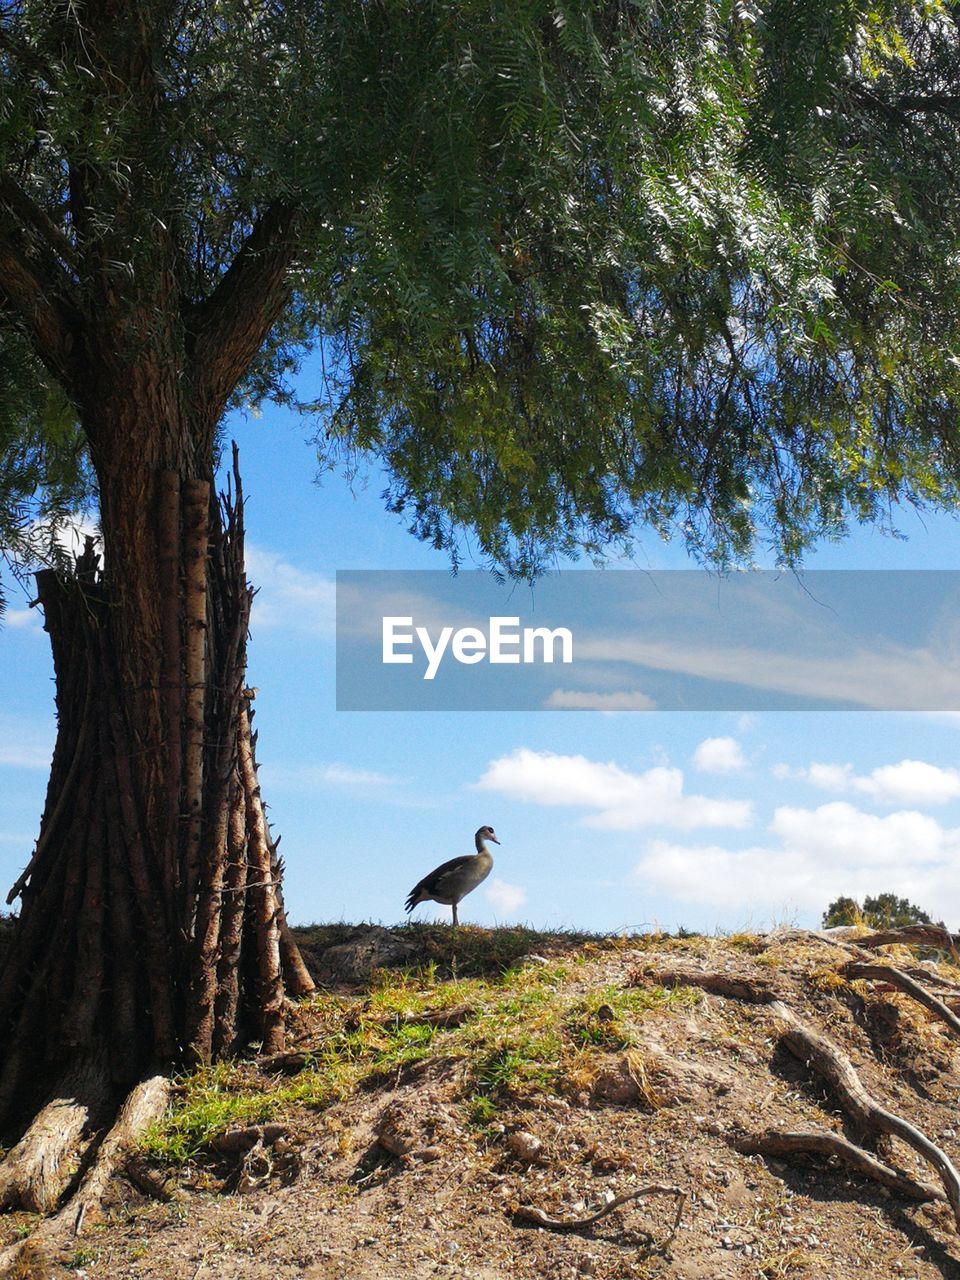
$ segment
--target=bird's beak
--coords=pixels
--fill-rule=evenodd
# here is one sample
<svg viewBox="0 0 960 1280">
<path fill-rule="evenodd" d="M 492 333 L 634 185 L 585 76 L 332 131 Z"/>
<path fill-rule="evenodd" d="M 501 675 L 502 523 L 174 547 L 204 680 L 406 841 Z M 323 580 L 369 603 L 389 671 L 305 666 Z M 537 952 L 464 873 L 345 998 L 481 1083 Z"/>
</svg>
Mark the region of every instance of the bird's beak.
<svg viewBox="0 0 960 1280">
<path fill-rule="evenodd" d="M 493 842 L 498 844 L 498 846 L 500 845 L 500 841 L 498 839 L 494 834 L 489 837 Z"/>
</svg>

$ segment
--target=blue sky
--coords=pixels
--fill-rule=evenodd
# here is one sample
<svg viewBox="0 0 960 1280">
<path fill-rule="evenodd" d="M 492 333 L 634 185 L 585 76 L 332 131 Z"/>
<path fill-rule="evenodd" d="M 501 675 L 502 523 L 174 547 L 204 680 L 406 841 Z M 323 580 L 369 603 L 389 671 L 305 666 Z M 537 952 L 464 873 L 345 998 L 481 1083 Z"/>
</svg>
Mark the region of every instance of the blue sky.
<svg viewBox="0 0 960 1280">
<path fill-rule="evenodd" d="M 489 822 L 502 840 L 492 877 L 461 906 L 462 920 L 603 929 L 762 927 L 777 919 L 812 924 L 835 896 L 896 891 L 955 925 L 960 921 L 960 717 L 938 712 L 646 712 L 639 714 L 586 711 L 337 712 L 335 696 L 335 571 L 339 569 L 448 569 L 445 558 L 411 538 L 401 520 L 384 512 L 375 475 L 364 483 L 329 474 L 318 487 L 307 425 L 288 414 L 268 409 L 262 418 L 236 418 L 229 431 L 239 442 L 247 495 L 248 571 L 260 590 L 254 608 L 250 665 L 260 736 L 261 779 L 287 866 L 287 901 L 293 920 L 400 921 L 407 890 L 438 861 L 472 850 L 473 830 Z M 48 646 L 35 613 L 14 593 L 0 639 L 0 881 L 5 892 L 29 857 L 36 835 L 53 738 L 53 685 Z M 902 542 L 862 529 L 841 545 L 824 546 L 808 559 L 812 569 L 953 569 L 960 565 L 960 525 L 944 517 L 919 519 L 904 513 Z M 682 548 L 643 537 L 634 562 L 646 569 L 690 568 Z M 415 918 L 449 918 L 449 909 L 423 904 Z M 899 595 L 888 602 L 892 614 L 906 608 Z M 517 612 L 505 590 L 503 613 Z"/>
</svg>

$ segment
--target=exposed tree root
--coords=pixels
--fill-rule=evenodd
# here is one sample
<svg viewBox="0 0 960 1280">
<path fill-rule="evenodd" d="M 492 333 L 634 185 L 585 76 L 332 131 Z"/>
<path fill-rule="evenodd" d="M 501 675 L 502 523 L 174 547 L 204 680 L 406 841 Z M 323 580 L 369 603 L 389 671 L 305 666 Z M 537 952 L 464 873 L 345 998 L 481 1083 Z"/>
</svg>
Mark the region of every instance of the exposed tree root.
<svg viewBox="0 0 960 1280">
<path fill-rule="evenodd" d="M 725 973 L 673 969 L 649 971 L 649 978 L 666 986 L 689 985 L 733 998 L 765 1005 L 784 1027 L 780 1037 L 781 1044 L 829 1084 L 842 1108 L 864 1132 L 883 1133 L 899 1138 L 919 1153 L 938 1173 L 960 1231 L 960 1176 L 947 1155 L 911 1123 L 883 1107 L 867 1092 L 850 1061 L 837 1046 L 805 1024 L 791 1008 L 775 995 L 767 983 Z M 929 1002 L 936 999 L 924 992 Z M 871 1158 L 867 1152 L 862 1152 L 868 1162 Z"/>
<path fill-rule="evenodd" d="M 126 1099 L 113 1125 L 99 1146 L 94 1162 L 84 1177 L 76 1193 L 52 1221 L 63 1225 L 70 1224 L 75 1235 L 80 1233 L 85 1219 L 90 1211 L 98 1206 L 111 1176 L 123 1162 L 140 1135 L 163 1113 L 169 1097 L 170 1083 L 166 1076 L 154 1075 L 137 1084 Z"/>
<path fill-rule="evenodd" d="M 230 1155 L 247 1153 L 259 1143 L 266 1147 L 273 1145 L 278 1139 L 285 1137 L 288 1132 L 287 1126 L 277 1123 L 266 1123 L 261 1125 L 254 1125 L 241 1128 L 230 1129 L 213 1139 L 211 1145 L 218 1153 Z"/>
<path fill-rule="evenodd" d="M 960 965 L 960 951 L 958 947 L 959 938 L 942 927 L 934 925 L 913 925 L 879 931 L 856 940 L 860 947 L 869 949 L 892 944 L 901 944 L 909 946 L 926 946 L 948 951 L 954 963 Z"/>
<path fill-rule="evenodd" d="M 85 1133 L 89 1133 L 107 1100 L 108 1086 L 101 1065 L 86 1063 L 62 1082 L 0 1166 L 0 1208 L 19 1207 L 29 1212 L 47 1214 L 55 1208 L 75 1169 L 75 1158 Z"/>
<path fill-rule="evenodd" d="M 748 979 L 742 976 L 721 972 L 686 969 L 682 968 L 670 969 L 656 968 L 641 971 L 641 976 L 664 987 L 692 986 L 723 997 L 744 1001 L 749 1003 L 768 1004 L 781 998 L 781 993 L 764 980 Z"/>
<path fill-rule="evenodd" d="M 661 1243 L 661 1247 L 670 1243 L 676 1234 L 686 1200 L 686 1193 L 678 1186 L 661 1184 L 650 1184 L 618 1195 L 592 1214 L 574 1218 L 557 1218 L 549 1215 L 539 1207 L 528 1205 L 518 1205 L 514 1211 L 519 1218 L 556 1231 L 578 1230 L 592 1225 L 627 1203 L 646 1196 L 655 1195 L 673 1196 L 677 1202 L 676 1213 L 669 1233 Z"/>
<path fill-rule="evenodd" d="M 0 1276 L 8 1275 L 27 1252 L 34 1252 L 39 1248 L 52 1253 L 80 1233 L 92 1210 L 99 1204 L 109 1179 L 121 1164 L 141 1134 L 163 1111 L 169 1095 L 169 1081 L 165 1076 L 156 1075 L 142 1081 L 131 1091 L 98 1149 L 95 1159 L 83 1178 L 77 1191 L 54 1215 L 43 1220 L 34 1234 L 28 1240 L 18 1241 L 0 1251 Z"/>
<path fill-rule="evenodd" d="M 744 1136 L 733 1141 L 734 1148 L 743 1154 L 758 1154 L 766 1156 L 782 1156 L 796 1154 L 815 1154 L 837 1158 L 858 1172 L 906 1198 L 920 1202 L 945 1201 L 947 1196 L 940 1188 L 916 1181 L 897 1172 L 840 1134 L 826 1130 L 784 1131 L 771 1129 L 758 1134 Z"/>
<path fill-rule="evenodd" d="M 123 1165 L 123 1171 L 127 1178 L 142 1192 L 153 1199 L 166 1203 L 178 1197 L 179 1185 L 176 1176 L 172 1174 L 164 1174 L 150 1167 L 142 1157 L 135 1153 L 128 1156 Z"/>
<path fill-rule="evenodd" d="M 829 1083 L 841 1105 L 850 1117 L 866 1131 L 884 1133 L 900 1138 L 931 1164 L 940 1176 L 960 1231 L 960 1176 L 946 1154 L 912 1124 L 881 1106 L 865 1089 L 849 1059 L 831 1042 L 808 1027 L 780 1000 L 769 1006 L 772 1013 L 787 1026 L 780 1040 L 791 1052 Z"/>
<path fill-rule="evenodd" d="M 872 981 L 883 981 L 910 996 L 944 1022 L 956 1035 L 960 1036 L 960 1018 L 946 1004 L 924 988 L 921 984 L 901 970 L 889 965 L 867 964 L 852 962 L 845 966 L 844 973 L 847 977 Z"/>
</svg>

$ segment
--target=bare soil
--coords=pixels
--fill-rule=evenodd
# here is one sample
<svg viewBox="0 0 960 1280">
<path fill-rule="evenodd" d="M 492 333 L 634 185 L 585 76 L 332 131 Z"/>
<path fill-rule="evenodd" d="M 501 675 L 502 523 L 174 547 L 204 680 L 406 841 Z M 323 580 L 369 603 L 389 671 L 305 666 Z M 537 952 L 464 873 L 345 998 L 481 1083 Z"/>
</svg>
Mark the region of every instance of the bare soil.
<svg viewBox="0 0 960 1280">
<path fill-rule="evenodd" d="M 776 1021 L 764 1005 L 705 993 L 689 1004 L 650 1008 L 629 1048 L 609 1048 L 599 1031 L 594 1051 L 577 1057 L 552 1088 L 503 1092 L 482 1124 L 469 1100 L 469 1059 L 429 1056 L 365 1085 L 322 1111 L 293 1109 L 279 1146 L 257 1162 L 241 1157 L 200 1157 L 178 1170 L 179 1194 L 168 1204 L 148 1198 L 123 1176 L 113 1181 L 101 1216 L 55 1258 L 28 1252 L 17 1266 L 21 1280 L 67 1275 L 162 1280 L 443 1280 L 625 1280 L 640 1276 L 698 1280 L 874 1277 L 878 1280 L 960 1279 L 960 1239 L 948 1204 L 909 1202 L 831 1160 L 805 1155 L 782 1160 L 740 1155 L 732 1145 L 741 1135 L 773 1127 L 842 1131 L 909 1176 L 936 1184 L 937 1176 L 897 1139 L 868 1140 L 854 1130 L 816 1076 L 780 1045 Z M 667 969 L 717 972 L 770 986 L 811 1027 L 843 1050 L 876 1101 L 912 1122 L 960 1165 L 960 1047 L 949 1028 L 902 994 L 838 976 L 847 956 L 823 941 L 787 934 L 755 938 L 615 939 L 572 945 L 569 939 L 543 939 L 529 967 L 566 960 L 563 996 L 642 986 Z M 660 1196 L 636 1199 L 590 1226 L 561 1232 L 525 1223 L 516 1210 L 526 1203 L 559 1217 L 583 1217 L 615 1196 L 648 1183 L 677 1185 L 686 1196 L 678 1229 L 669 1240 L 674 1201 Z M 316 1001 L 291 1014 L 293 1043 L 308 1047 L 324 1032 Z M 947 1005 L 960 999 L 960 970 L 927 961 L 927 971 Z M 30 1231 L 24 1214 L 0 1221 L 0 1245 Z M 917 953 L 888 947 L 877 958 L 917 971 Z M 280 1075 L 252 1061 L 248 1069 L 264 1090 L 275 1087 Z M 346 997 L 363 997 L 364 981 L 340 989 Z"/>
</svg>

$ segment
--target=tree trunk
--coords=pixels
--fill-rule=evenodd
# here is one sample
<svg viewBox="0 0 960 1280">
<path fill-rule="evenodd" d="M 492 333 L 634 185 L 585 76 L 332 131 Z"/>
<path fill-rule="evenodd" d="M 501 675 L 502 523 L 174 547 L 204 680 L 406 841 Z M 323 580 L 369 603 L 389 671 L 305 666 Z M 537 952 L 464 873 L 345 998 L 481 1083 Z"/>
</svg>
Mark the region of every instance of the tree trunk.
<svg viewBox="0 0 960 1280">
<path fill-rule="evenodd" d="M 214 496 L 212 473 L 197 476 L 189 467 L 163 467 L 139 476 L 100 467 L 104 565 L 89 542 L 69 580 L 45 570 L 36 577 L 55 664 L 58 734 L 39 839 L 31 862 L 10 893 L 23 904 L 0 980 L 0 1123 L 10 1137 L 50 1100 L 60 1098 L 78 1063 L 96 1063 L 114 1103 L 156 1064 L 201 1062 L 254 1038 L 271 1054 L 283 1049 L 284 969 L 297 995 L 311 987 L 283 919 L 279 863 L 272 853 L 257 782 L 250 691 L 245 688 L 246 644 L 251 599 L 243 564 L 243 502 L 235 449 L 232 486 L 219 503 Z"/>
</svg>

